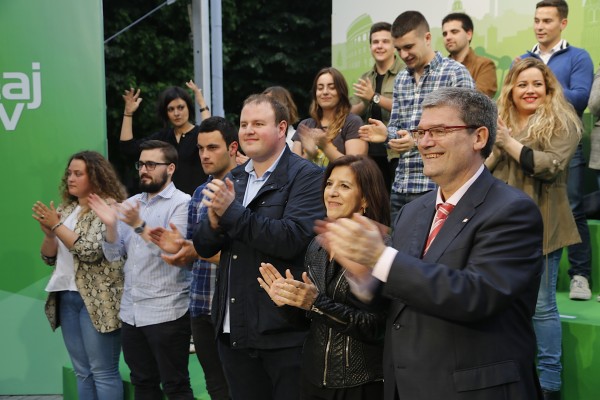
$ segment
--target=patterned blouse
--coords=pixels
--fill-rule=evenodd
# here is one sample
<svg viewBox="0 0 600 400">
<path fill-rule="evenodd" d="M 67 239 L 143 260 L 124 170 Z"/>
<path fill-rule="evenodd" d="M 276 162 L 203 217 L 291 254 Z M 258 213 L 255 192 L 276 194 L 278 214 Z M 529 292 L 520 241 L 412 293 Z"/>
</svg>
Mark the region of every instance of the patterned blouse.
<svg viewBox="0 0 600 400">
<path fill-rule="evenodd" d="M 103 254 L 102 243 L 106 227 L 91 209 L 85 213 L 80 213 L 74 230 L 79 236 L 74 245 L 70 250 L 73 255 L 75 274 L 75 283 L 81 295 L 94 327 L 101 333 L 111 332 L 120 328 L 121 324 L 119 317 L 120 303 L 123 290 L 123 259 L 110 263 Z M 45 307 L 45 311 L 51 326 L 54 331 L 60 324 L 58 312 L 57 292 L 50 292 Z M 73 202 L 66 205 L 59 206 L 57 210 L 60 214 L 62 223 L 74 211 L 78 203 Z M 56 257 L 43 257 L 43 261 L 52 266 L 56 264 Z"/>
</svg>

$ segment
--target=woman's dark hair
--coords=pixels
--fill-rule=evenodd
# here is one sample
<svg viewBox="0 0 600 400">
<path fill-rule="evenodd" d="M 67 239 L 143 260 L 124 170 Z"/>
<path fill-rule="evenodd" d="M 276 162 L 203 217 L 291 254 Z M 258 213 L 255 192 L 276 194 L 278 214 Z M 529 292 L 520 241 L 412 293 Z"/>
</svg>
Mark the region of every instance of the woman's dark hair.
<svg viewBox="0 0 600 400">
<path fill-rule="evenodd" d="M 169 103 L 176 99 L 182 99 L 186 104 L 188 109 L 189 117 L 188 117 L 190 121 L 193 121 L 194 113 L 194 103 L 191 96 L 185 89 L 178 87 L 173 86 L 166 89 L 160 94 L 158 99 L 157 106 L 157 113 L 159 117 L 163 122 L 165 128 L 169 126 L 170 120 L 169 120 L 167 108 Z"/>
<path fill-rule="evenodd" d="M 364 215 L 372 220 L 387 226 L 390 226 L 390 204 L 389 197 L 382 174 L 376 163 L 370 157 L 363 155 L 345 155 L 330 162 L 325 172 L 322 187 L 322 191 L 324 192 L 327 182 L 334 168 L 342 166 L 348 166 L 353 172 L 362 197 L 366 200 L 367 206 Z"/>
</svg>

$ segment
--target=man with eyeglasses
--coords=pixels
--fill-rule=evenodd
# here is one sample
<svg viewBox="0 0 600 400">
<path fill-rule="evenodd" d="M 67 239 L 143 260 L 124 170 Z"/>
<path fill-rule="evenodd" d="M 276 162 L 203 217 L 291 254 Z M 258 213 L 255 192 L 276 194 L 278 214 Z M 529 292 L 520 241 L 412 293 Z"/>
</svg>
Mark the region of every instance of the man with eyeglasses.
<svg viewBox="0 0 600 400">
<path fill-rule="evenodd" d="M 543 399 L 535 367 L 536 340 L 532 322 L 543 267 L 542 248 L 542 221 L 539 209 L 529 196 L 493 177 L 483 163 L 492 150 L 496 132 L 497 108 L 490 98 L 474 89 L 442 88 L 426 96 L 418 128 L 412 132 L 423 160 L 425 175 L 437 184 L 438 188 L 403 207 L 396 220 L 391 247 L 386 247 L 378 225 L 360 215 L 326 224 L 321 232 L 330 252 L 350 272 L 346 275 L 356 296 L 373 307 L 387 307 L 388 318 L 384 356 L 384 400 L 407 399 L 416 400 L 443 399 L 454 400 Z"/>
<path fill-rule="evenodd" d="M 193 399 L 188 370 L 190 329 L 189 304 L 190 271 L 185 268 L 173 268 L 161 259 L 161 249 L 151 242 L 149 234 L 151 228 L 158 227 L 168 228 L 172 225 L 184 233 L 187 226 L 187 212 L 190 196 L 177 189 L 171 180 L 178 161 L 177 150 L 169 143 L 156 140 L 149 140 L 141 144 L 141 155 L 135 165 L 139 172 L 141 193 L 130 198 L 116 208 L 112 208 L 96 196 L 90 196 L 89 204 L 106 226 L 106 233 L 103 248 L 105 256 L 112 261 L 126 256 L 124 269 L 125 281 L 119 316 L 123 322 L 122 331 L 122 343 L 124 358 L 131 371 L 131 381 L 134 386 L 136 399 L 162 399 L 163 393 L 170 399 Z"/>
</svg>

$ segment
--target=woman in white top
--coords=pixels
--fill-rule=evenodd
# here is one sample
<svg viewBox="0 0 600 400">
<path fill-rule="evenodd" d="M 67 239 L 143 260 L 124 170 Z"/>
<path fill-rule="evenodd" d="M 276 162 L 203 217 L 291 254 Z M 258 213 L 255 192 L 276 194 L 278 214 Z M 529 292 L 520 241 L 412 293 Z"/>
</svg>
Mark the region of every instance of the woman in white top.
<svg viewBox="0 0 600 400">
<path fill-rule="evenodd" d="M 62 329 L 63 338 L 73 365 L 77 381 L 79 399 L 115 400 L 123 398 L 123 387 L 118 368 L 121 345 L 120 331 L 121 323 L 118 316 L 123 286 L 123 261 L 109 262 L 104 256 L 101 245 L 106 227 L 88 206 L 88 196 L 94 192 L 109 204 L 125 200 L 126 193 L 110 163 L 98 152 L 84 151 L 74 155 L 70 158 L 60 186 L 63 201 L 57 209 L 52 201 L 48 206 L 38 200 L 33 207 L 33 218 L 38 221 L 45 235 L 41 247 L 41 256 L 44 261 L 55 268 L 46 289 L 49 295 L 46 305 L 46 313 L 53 330 L 60 325 Z"/>
</svg>

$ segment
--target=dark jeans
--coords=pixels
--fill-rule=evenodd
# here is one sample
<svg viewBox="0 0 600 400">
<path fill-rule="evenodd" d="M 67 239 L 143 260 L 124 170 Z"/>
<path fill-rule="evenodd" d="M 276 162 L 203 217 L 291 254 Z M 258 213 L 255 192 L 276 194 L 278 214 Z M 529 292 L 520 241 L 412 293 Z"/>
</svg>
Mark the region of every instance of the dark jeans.
<svg viewBox="0 0 600 400">
<path fill-rule="evenodd" d="M 207 315 L 200 316 L 191 318 L 191 326 L 196 354 L 204 372 L 207 390 L 212 400 L 225 400 L 229 399 L 229 390 L 228 386 L 219 357 L 214 327 L 211 320 L 211 316 Z"/>
<path fill-rule="evenodd" d="M 586 164 L 582 149 L 582 145 L 580 142 L 573 157 L 570 162 L 569 167 L 567 186 L 568 196 L 572 211 L 582 242 L 568 247 L 568 258 L 570 265 L 569 276 L 579 275 L 590 279 L 591 275 L 591 250 L 589 229 L 583 203 L 584 193 L 584 175 Z"/>
<path fill-rule="evenodd" d="M 188 368 L 189 358 L 189 342 L 191 334 L 189 312 L 177 320 L 142 327 L 138 327 L 123 323 L 122 330 L 122 343 L 124 358 L 131 371 L 131 381 L 135 389 L 135 398 L 139 400 L 162 400 L 163 392 L 169 400 L 193 400 L 193 394 L 190 384 Z M 163 390 L 159 387 L 161 383 Z"/>
<path fill-rule="evenodd" d="M 229 334 L 220 333 L 217 341 L 219 353 L 226 376 L 229 383 L 230 391 L 233 400 L 299 400 L 301 389 L 301 357 L 302 347 L 297 347 L 267 350 L 257 349 L 233 349 L 229 342 Z"/>
<path fill-rule="evenodd" d="M 391 209 L 391 226 L 393 230 L 396 218 L 399 212 L 403 206 L 429 192 L 413 193 L 402 193 L 392 192 L 390 197 Z"/>
</svg>

